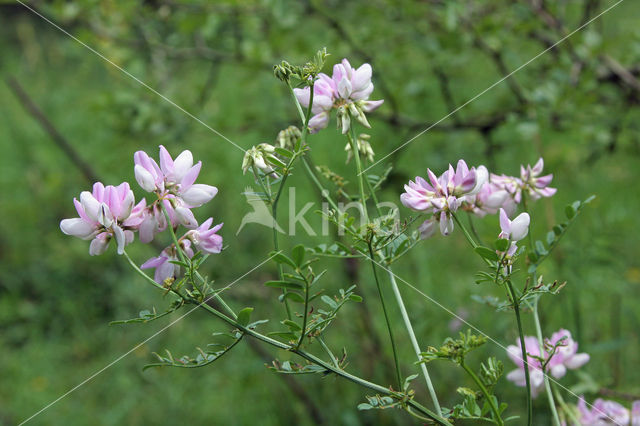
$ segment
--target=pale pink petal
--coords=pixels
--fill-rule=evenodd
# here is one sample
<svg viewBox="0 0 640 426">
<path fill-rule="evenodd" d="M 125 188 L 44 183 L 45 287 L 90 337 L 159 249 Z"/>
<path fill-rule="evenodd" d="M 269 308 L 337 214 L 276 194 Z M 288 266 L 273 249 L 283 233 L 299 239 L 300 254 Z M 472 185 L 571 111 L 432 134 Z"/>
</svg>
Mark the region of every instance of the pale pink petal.
<svg viewBox="0 0 640 426">
<path fill-rule="evenodd" d="M 94 236 L 94 233 L 96 230 L 95 226 L 91 223 L 86 221 L 81 218 L 73 218 L 69 219 L 65 219 L 60 222 L 60 228 L 63 233 L 84 239 L 89 239 Z"/>
</svg>

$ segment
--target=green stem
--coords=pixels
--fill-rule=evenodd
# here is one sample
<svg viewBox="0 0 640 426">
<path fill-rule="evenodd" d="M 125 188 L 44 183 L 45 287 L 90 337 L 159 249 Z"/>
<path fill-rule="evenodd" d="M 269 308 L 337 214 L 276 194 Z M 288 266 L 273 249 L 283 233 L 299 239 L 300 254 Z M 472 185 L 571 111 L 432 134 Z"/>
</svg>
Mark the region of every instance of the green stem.
<svg viewBox="0 0 640 426">
<path fill-rule="evenodd" d="M 314 85 L 310 85 L 310 97 L 306 115 L 302 111 L 300 104 L 296 102 L 299 111 L 303 122 L 303 128 L 299 148 L 288 162 L 275 197 L 272 201 L 272 216 L 273 220 L 272 233 L 273 242 L 275 251 L 279 251 L 279 241 L 277 227 L 277 206 L 289 175 L 289 170 L 296 158 L 300 155 L 306 144 L 306 139 L 308 132 L 308 123 L 310 119 L 312 110 L 314 91 Z M 283 299 L 288 320 L 292 320 L 292 313 L 287 296 L 287 290 L 283 288 Z M 277 264 L 279 279 L 284 280 L 283 264 L 279 263 Z M 297 101 L 289 80 L 287 83 L 293 97 Z M 299 344 L 300 345 L 304 336 L 304 326 L 303 331 Z M 305 311 L 305 322 L 306 320 L 306 309 Z"/>
<path fill-rule="evenodd" d="M 532 426 L 532 404 L 531 387 L 529 370 L 529 366 L 523 331 L 520 314 L 519 305 L 519 301 L 516 296 L 513 286 L 510 280 L 506 280 L 507 284 L 513 303 L 517 323 L 523 363 L 524 363 L 525 379 L 527 395 L 527 425 Z"/>
<path fill-rule="evenodd" d="M 165 207 L 163 203 L 161 204 L 168 226 L 174 244 L 181 261 L 186 264 L 186 258 L 183 253 L 172 225 L 170 219 L 168 212 Z M 217 292 L 214 292 L 214 298 L 233 316 L 231 317 L 237 318 L 236 314 L 232 309 L 223 299 Z M 198 271 L 195 271 L 196 277 L 202 281 L 200 282 L 205 282 L 204 278 L 200 275 Z M 195 284 L 195 280 L 191 280 L 194 285 L 199 292 L 204 295 L 199 287 Z M 148 276 L 141 271 L 147 278 Z"/>
<path fill-rule="evenodd" d="M 124 249 L 123 254 L 129 263 L 137 273 L 143 277 L 147 282 L 151 284 L 155 287 L 163 291 L 167 290 L 165 287 L 158 283 L 150 277 L 143 271 L 139 268 L 137 264 L 129 257 L 128 253 Z M 178 294 L 183 300 L 184 298 L 182 295 Z"/>
<path fill-rule="evenodd" d="M 451 214 L 455 222 L 462 230 L 466 238 L 471 245 L 474 249 L 478 247 L 478 245 L 473 238 L 466 228 L 458 218 L 456 214 L 452 212 L 451 213 Z"/>
<path fill-rule="evenodd" d="M 380 283 L 377 276 L 372 248 L 369 243 L 370 259 L 378 291 L 380 297 L 387 326 L 390 337 L 395 362 L 396 372 L 398 379 L 400 388 L 402 388 L 401 376 L 393 334 L 386 308 Z M 364 192 L 364 186 L 361 171 L 361 165 L 353 127 L 352 125 L 351 130 L 352 135 L 350 139 L 351 146 L 356 162 L 357 173 L 359 180 L 360 194 L 366 221 L 368 224 L 368 217 Z M 304 166 L 308 176 L 330 205 L 337 213 L 340 209 L 319 180 L 309 163 L 307 158 L 304 155 L 302 158 Z M 298 101 L 289 82 L 287 82 L 290 91 L 300 115 L 301 119 L 305 124 L 305 130 L 308 123 L 305 121 L 301 106 Z M 424 414 L 428 410 L 411 398 L 408 404 Z M 442 416 L 437 399 L 434 399 L 434 405 L 438 408 L 436 417 L 436 421 L 439 423 L 443 420 L 448 424 L 451 424 L 443 419 Z M 363 382 L 359 384 L 366 386 Z M 376 201 L 376 209 L 378 207 Z"/>
<path fill-rule="evenodd" d="M 546 372 L 544 374 L 544 380 L 545 388 L 547 393 L 549 406 L 553 417 L 555 426 L 560 426 L 561 424 L 554 399 L 549 378 Z M 533 314 L 536 333 L 541 354 L 544 353 L 544 344 L 540 321 L 538 311 L 538 307 L 539 295 L 534 299 L 533 306 Z M 535 276 L 535 272 L 533 275 Z"/>
<path fill-rule="evenodd" d="M 337 375 L 355 383 L 384 395 L 393 396 L 398 396 L 398 394 L 383 386 L 368 381 L 357 376 L 351 374 L 303 350 L 291 346 L 261 334 L 252 329 L 247 328 L 226 315 L 205 303 L 208 300 L 198 303 L 197 301 L 187 299 L 181 294 L 172 289 L 168 289 L 157 283 L 141 270 L 132 260 L 125 251 L 124 253 L 125 257 L 136 272 L 144 278 L 147 282 L 163 292 L 168 292 L 173 294 L 188 302 L 193 303 L 234 327 L 246 334 L 258 340 L 271 345 L 279 349 L 290 351 L 298 355 L 314 364 L 318 365 Z M 444 418 L 436 414 L 412 399 L 407 402 L 407 405 L 414 408 L 435 421 L 439 424 L 449 426 L 454 426 Z"/>
<path fill-rule="evenodd" d="M 333 353 L 330 349 L 326 344 L 321 336 L 317 336 L 316 338 L 322 347 L 329 356 L 331 359 L 334 365 L 338 368 L 340 368 L 339 362 Z"/>
<path fill-rule="evenodd" d="M 286 344 L 259 333 L 240 324 L 213 308 L 205 304 L 200 304 L 199 306 L 246 334 L 272 346 L 289 351 L 337 375 L 355 383 L 384 395 L 395 396 L 398 394 L 389 389 L 349 373 L 328 363 L 312 354 L 300 349 L 296 349 Z M 407 405 L 416 409 L 435 421 L 442 425 L 452 426 L 450 422 L 444 418 L 434 413 L 411 398 L 407 403 Z"/>
<path fill-rule="evenodd" d="M 569 407 L 564 400 L 561 394 L 554 385 L 552 389 L 558 401 L 564 412 L 569 417 L 570 417 L 573 422 L 573 424 L 578 425 L 580 424 L 580 419 L 576 416 L 576 412 L 574 407 Z"/>
<path fill-rule="evenodd" d="M 159 200 L 165 217 L 167 222 L 167 227 L 169 228 L 173 242 L 180 259 L 184 263 L 186 263 L 186 260 L 179 243 L 172 224 L 170 217 L 166 208 L 162 200 Z"/>
<path fill-rule="evenodd" d="M 462 360 L 460 365 L 469 375 L 480 389 L 483 394 L 488 402 L 498 424 L 498 425 L 503 426 L 504 424 L 497 406 L 496 407 L 495 401 L 482 382 L 478 377 L 473 370 L 468 367 Z"/>
<path fill-rule="evenodd" d="M 299 274 L 304 277 L 305 287 L 305 297 L 304 306 L 303 321 L 301 333 L 300 338 L 296 346 L 296 349 L 299 349 L 303 342 L 304 338 L 306 334 L 306 330 L 308 318 L 309 302 L 310 284 L 307 279 L 303 274 Z"/>
<path fill-rule="evenodd" d="M 348 139 L 352 150 L 355 161 L 357 173 L 360 195 L 362 206 L 362 212 L 364 219 L 365 225 L 369 222 L 367 209 L 366 204 L 366 198 L 364 188 L 364 177 L 362 176 L 362 172 L 361 161 L 357 144 L 355 133 L 355 129 L 352 122 L 352 124 L 350 127 L 350 134 L 348 135 Z"/>
<path fill-rule="evenodd" d="M 543 372 L 545 389 L 547 394 L 547 398 L 552 415 L 553 421 L 555 426 L 560 426 L 561 422 L 557 410 L 548 375 L 546 372 Z M 540 353 L 544 353 L 544 343 L 538 309 L 538 304 L 540 296 L 539 295 L 535 297 L 532 308 L 533 312 L 534 322 Z M 531 230 L 530 228 L 527 236 L 529 250 L 532 254 L 534 251 L 534 244 Z M 522 196 L 523 210 L 529 215 L 529 210 L 527 200 L 527 194 L 523 191 Z M 534 268 L 530 275 L 533 284 L 535 285 L 536 281 L 536 270 Z"/>
<path fill-rule="evenodd" d="M 372 260 L 371 265 L 379 296 L 382 306 L 383 312 L 385 319 L 392 349 L 395 367 L 398 384 L 398 388 L 402 389 L 403 384 L 402 379 L 402 375 L 400 369 L 399 360 L 393 332 L 386 305 L 381 285 L 378 277 L 375 263 Z M 370 260 L 374 259 L 373 251 L 370 242 L 368 245 L 370 257 Z"/>
<path fill-rule="evenodd" d="M 396 300 L 401 312 L 404 323 L 409 335 L 413 348 L 419 361 L 421 358 L 420 354 L 421 350 L 417 340 L 409 317 L 400 292 L 395 280 L 395 276 L 389 268 L 388 272 L 391 284 Z M 427 387 L 434 405 L 436 413 L 441 416 L 442 411 L 433 385 L 425 363 L 419 363 L 427 385 Z"/>
<path fill-rule="evenodd" d="M 336 203 L 331 197 L 328 190 L 327 191 L 319 180 L 312 168 L 306 156 L 303 156 L 302 159 L 307 175 L 309 178 L 320 192 L 322 196 L 337 213 L 341 211 Z"/>
</svg>

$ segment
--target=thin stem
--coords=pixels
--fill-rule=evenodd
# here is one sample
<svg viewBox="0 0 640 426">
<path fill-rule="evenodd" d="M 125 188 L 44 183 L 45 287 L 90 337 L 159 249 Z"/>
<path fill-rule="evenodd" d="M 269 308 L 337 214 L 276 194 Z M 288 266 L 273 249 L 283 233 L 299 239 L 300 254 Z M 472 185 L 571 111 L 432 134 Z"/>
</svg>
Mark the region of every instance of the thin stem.
<svg viewBox="0 0 640 426">
<path fill-rule="evenodd" d="M 171 236 L 179 256 L 182 262 L 186 264 L 186 258 L 181 248 L 174 230 L 171 224 L 170 218 L 168 212 L 165 207 L 163 203 L 161 203 L 162 208 L 170 231 Z M 219 303 L 231 314 L 234 319 L 238 317 L 233 310 L 223 299 L 217 292 L 214 292 L 214 296 Z M 195 271 L 196 276 L 203 283 L 205 282 L 204 278 L 200 275 L 198 271 Z M 195 280 L 191 280 L 191 281 L 198 291 L 204 296 L 201 289 L 199 288 L 195 282 Z M 143 274 L 148 277 L 144 272 Z"/>
<path fill-rule="evenodd" d="M 307 279 L 303 274 L 299 274 L 304 278 L 305 286 L 305 297 L 304 306 L 303 321 L 301 333 L 300 338 L 296 346 L 296 349 L 299 349 L 303 342 L 304 338 L 306 334 L 307 321 L 308 321 L 309 300 L 310 284 Z"/>
<path fill-rule="evenodd" d="M 183 253 L 179 243 L 176 235 L 169 215 L 164 203 L 160 199 L 160 204 L 162 208 L 165 218 L 167 222 L 167 227 L 169 228 L 173 242 L 180 259 L 184 263 L 186 263 L 186 259 Z"/>
<path fill-rule="evenodd" d="M 545 388 L 547 393 L 549 406 L 556 426 L 560 426 L 561 424 L 554 399 L 548 375 L 544 372 L 544 380 Z M 541 354 L 544 353 L 544 343 L 542 334 L 541 325 L 538 312 L 538 307 L 539 295 L 534 299 L 533 306 L 533 314 L 536 333 Z M 535 272 L 533 275 L 535 276 Z"/>
<path fill-rule="evenodd" d="M 335 374 L 346 379 L 362 386 L 373 390 L 381 394 L 396 397 L 400 395 L 383 386 L 368 381 L 345 371 L 303 350 L 295 348 L 250 329 L 207 304 L 208 299 L 199 303 L 192 299 L 188 299 L 171 288 L 166 288 L 154 281 L 135 264 L 125 251 L 124 253 L 126 258 L 135 271 L 143 277 L 145 281 L 162 291 L 171 293 L 179 297 L 187 302 L 193 303 L 234 327 L 246 334 L 272 346 L 289 351 L 298 355 L 314 364 L 318 365 Z M 454 426 L 443 417 L 436 414 L 412 399 L 407 401 L 407 405 L 414 408 L 435 421 L 439 424 L 449 426 Z"/>
<path fill-rule="evenodd" d="M 555 426 L 560 426 L 561 424 L 548 375 L 543 370 L 544 378 L 544 383 L 548 401 L 553 420 Z M 539 295 L 535 297 L 532 308 L 533 312 L 534 322 L 540 353 L 544 353 L 544 343 L 538 309 L 538 304 L 540 296 Z M 529 250 L 532 254 L 534 251 L 534 244 L 531 230 L 530 228 L 527 237 Z M 527 198 L 527 194 L 523 191 L 522 195 L 523 209 L 528 215 L 529 213 Z M 535 267 L 531 273 L 531 279 L 534 284 L 536 281 L 536 271 Z"/>
<path fill-rule="evenodd" d="M 580 419 L 576 415 L 575 410 L 567 405 L 557 387 L 552 385 L 552 389 L 559 403 L 563 410 L 571 419 L 575 425 L 580 424 Z"/>
<path fill-rule="evenodd" d="M 219 291 L 213 291 L 213 296 L 221 305 L 231 316 L 233 319 L 237 319 L 237 315 L 231 307 L 227 304 L 219 293 Z M 204 277 L 202 277 L 200 273 L 196 270 L 195 273 L 198 279 L 200 279 L 204 284 L 205 280 Z"/>
<path fill-rule="evenodd" d="M 395 280 L 395 276 L 389 268 L 388 273 L 393 291 L 398 305 L 400 309 L 406 329 L 407 329 L 412 345 L 418 359 L 420 359 L 421 350 L 417 340 L 399 289 Z M 437 414 L 441 415 L 441 408 L 433 385 L 425 363 L 419 363 L 426 382 L 427 386 Z"/>
<path fill-rule="evenodd" d="M 527 393 L 527 425 L 532 426 L 532 404 L 531 387 L 529 369 L 529 365 L 521 320 L 519 306 L 519 301 L 516 296 L 513 286 L 510 280 L 506 280 L 507 284 L 513 303 L 517 323 L 522 356 L 524 365 L 526 389 Z"/>
<path fill-rule="evenodd" d="M 353 152 L 353 156 L 355 160 L 360 194 L 361 202 L 363 206 L 362 213 L 364 216 L 364 221 L 366 225 L 369 222 L 367 209 L 366 204 L 366 198 L 364 188 L 364 178 L 362 175 L 362 170 L 360 157 L 355 134 L 355 129 L 352 122 L 352 124 L 350 127 L 350 134 L 348 135 L 348 139 L 351 146 Z"/>
<path fill-rule="evenodd" d="M 390 337 L 394 358 L 399 388 L 402 388 L 402 382 L 396 348 L 391 326 L 386 308 L 380 283 L 378 279 L 375 264 L 373 251 L 371 245 L 369 244 L 370 259 L 378 291 L 380 297 L 387 326 Z M 349 140 L 355 158 L 360 191 L 361 201 L 363 205 L 363 213 L 366 221 L 368 224 L 368 216 L 364 191 L 364 185 L 361 170 L 361 164 L 353 126 L 351 126 L 351 136 Z M 341 211 L 331 196 L 318 179 L 309 163 L 307 158 L 303 155 L 302 159 L 308 176 L 334 210 Z M 287 81 L 288 86 L 306 130 L 308 123 L 305 119 L 301 106 L 295 95 L 289 82 Z M 409 405 L 424 413 L 428 410 L 411 398 Z M 437 399 L 434 399 L 434 404 L 437 408 L 437 423 L 443 420 L 440 408 Z M 373 188 L 370 187 L 374 201 Z M 377 202 L 375 207 L 378 209 Z M 446 424 L 450 423 L 445 420 Z"/>
<path fill-rule="evenodd" d="M 456 214 L 452 212 L 451 213 L 451 214 L 455 222 L 462 230 L 466 238 L 471 245 L 474 249 L 478 247 L 478 245 L 473 238 L 466 228 L 458 218 Z"/>
<path fill-rule="evenodd" d="M 373 383 L 349 373 L 344 370 L 324 361 L 312 354 L 300 349 L 293 348 L 286 344 L 259 333 L 240 324 L 213 308 L 205 304 L 200 304 L 199 306 L 236 328 L 256 339 L 280 349 L 287 350 L 298 355 L 314 364 L 318 365 L 337 375 L 355 383 L 385 395 L 394 396 L 397 394 L 383 386 Z M 416 409 L 442 425 L 452 426 L 450 422 L 434 413 L 412 399 L 406 404 Z"/>
<path fill-rule="evenodd" d="M 155 281 L 150 277 L 143 271 L 138 266 L 129 256 L 125 249 L 124 251 L 123 249 L 123 254 L 129 263 L 137 273 L 143 277 L 147 282 L 151 284 L 155 287 L 163 291 L 164 291 L 168 290 L 163 286 Z M 183 298 L 181 295 L 179 296 Z"/>
<path fill-rule="evenodd" d="M 336 212 L 341 212 L 338 206 L 335 202 L 331 197 L 328 190 L 327 191 L 315 174 L 306 156 L 303 156 L 302 159 L 306 171 L 308 176 L 321 193 L 322 197 L 324 197 L 330 205 Z"/>
<path fill-rule="evenodd" d="M 524 190 L 523 192 L 522 190 L 522 200 L 523 208 L 524 212 L 525 212 L 530 215 L 529 212 L 527 200 L 527 195 Z M 533 239 L 531 231 L 529 228 L 529 232 L 527 234 L 528 244 L 531 251 L 533 251 L 534 247 Z"/>
<path fill-rule="evenodd" d="M 398 384 L 399 389 L 402 389 L 402 375 L 400 369 L 398 355 L 394 337 L 392 329 L 391 324 L 385 302 L 381 285 L 378 277 L 375 263 L 372 261 L 371 262 L 372 269 L 382 307 L 389 336 L 393 354 L 396 373 Z M 370 260 L 374 259 L 373 251 L 370 242 L 368 245 L 370 257 Z"/>
<path fill-rule="evenodd" d="M 322 347 L 327 353 L 331 359 L 334 365 L 338 368 L 340 368 L 339 362 L 333 353 L 330 349 L 326 344 L 321 336 L 317 336 L 316 338 Z"/>
<path fill-rule="evenodd" d="M 280 198 L 285 186 L 289 173 L 290 168 L 297 157 L 304 148 L 306 144 L 306 139 L 308 132 L 308 123 L 310 119 L 312 110 L 314 91 L 314 85 L 310 85 L 310 97 L 306 115 L 302 112 L 302 108 L 296 98 L 290 83 L 287 79 L 287 84 L 294 98 L 303 122 L 303 128 L 299 148 L 294 154 L 287 164 L 277 192 L 271 203 L 272 209 L 272 216 L 273 220 L 272 233 L 273 242 L 275 251 L 279 251 L 279 242 L 277 226 L 277 209 Z M 283 288 L 283 299 L 288 320 L 292 320 L 292 313 L 287 296 L 287 290 Z M 284 280 L 283 264 L 279 263 L 277 264 L 279 279 Z M 304 326 L 303 331 L 298 347 L 302 342 L 304 335 Z M 305 322 L 306 320 L 306 309 L 305 311 Z"/>
<path fill-rule="evenodd" d="M 473 222 L 472 215 L 471 213 L 467 213 L 468 223 L 469 221 L 469 226 L 473 235 L 480 245 L 482 243 L 481 239 L 477 231 Z"/>
<path fill-rule="evenodd" d="M 497 422 L 500 426 L 504 425 L 504 421 L 502 419 L 499 411 L 492 396 L 488 391 L 482 382 L 475 373 L 472 369 L 471 369 L 462 361 L 460 365 L 469 375 L 480 389 L 483 394 L 488 402 Z"/>
<path fill-rule="evenodd" d="M 302 107 L 297 98 L 289 80 L 286 81 L 286 82 L 289 89 L 291 95 L 294 100 L 294 103 L 300 116 L 301 121 L 304 125 L 305 121 L 305 115 L 303 111 Z"/>
</svg>

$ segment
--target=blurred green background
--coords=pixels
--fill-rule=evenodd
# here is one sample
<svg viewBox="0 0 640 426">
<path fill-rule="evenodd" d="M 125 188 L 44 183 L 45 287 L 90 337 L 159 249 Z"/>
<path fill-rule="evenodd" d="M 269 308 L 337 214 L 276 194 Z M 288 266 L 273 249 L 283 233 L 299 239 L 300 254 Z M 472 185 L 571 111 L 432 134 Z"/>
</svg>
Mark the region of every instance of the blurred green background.
<svg viewBox="0 0 640 426">
<path fill-rule="evenodd" d="M 243 215 L 251 210 L 241 193 L 253 181 L 240 173 L 242 152 L 18 3 L 0 3 L 0 187 L 0 348 L 0 424 L 18 424 L 181 315 L 146 325 L 108 326 L 109 321 L 134 317 L 143 309 L 163 309 L 167 302 L 133 273 L 112 248 L 100 257 L 88 257 L 88 243 L 61 234 L 59 220 L 76 215 L 71 199 L 89 187 L 91 173 L 107 184 L 134 183 L 132 153 L 141 149 L 156 157 L 159 143 L 175 155 L 188 148 L 204 163 L 199 180 L 220 188 L 214 201 L 194 212 L 202 220 L 210 216 L 225 224 L 222 234 L 229 249 L 207 261 L 205 272 L 224 286 L 264 259 L 272 244 L 270 229 L 251 224 L 235 235 Z M 374 70 L 374 99 L 385 98 L 385 105 L 370 116 L 373 149 L 382 157 L 606 9 L 614 1 L 353 1 L 90 1 L 29 2 L 30 6 L 245 149 L 274 139 L 278 131 L 298 120 L 286 88 L 272 76 L 271 66 L 283 59 L 302 64 L 324 45 L 331 54 L 329 66 L 347 56 L 355 67 L 370 61 Z M 578 374 L 570 372 L 560 383 L 590 398 L 615 395 L 623 402 L 640 396 L 638 347 L 640 275 L 638 228 L 640 161 L 640 26 L 640 4 L 627 0 L 424 134 L 375 169 L 395 166 L 381 198 L 396 202 L 405 182 L 430 168 L 440 171 L 461 157 L 499 173 L 517 174 L 520 166 L 544 156 L 546 170 L 553 173 L 557 195 L 534 205 L 533 231 L 539 239 L 562 217 L 565 204 L 593 194 L 597 196 L 542 271 L 546 279 L 569 282 L 560 295 L 543 299 L 541 313 L 545 336 L 566 327 L 592 359 Z M 142 367 L 167 347 L 177 356 L 211 342 L 211 333 L 227 327 L 199 311 L 172 326 L 33 419 L 30 424 L 106 425 L 187 424 L 406 424 L 412 419 L 397 411 L 359 412 L 356 407 L 368 392 L 331 376 L 282 377 L 264 368 L 273 359 L 287 360 L 291 356 L 246 341 L 219 362 L 199 370 L 154 369 L 142 372 Z M 472 301 L 471 295 L 501 294 L 489 285 L 475 285 L 473 275 L 483 264 L 468 249 L 461 232 L 446 238 L 438 236 L 421 244 L 395 266 L 397 273 L 453 311 L 466 312 L 468 320 L 507 346 L 516 338 L 513 317 Z M 331 271 L 323 284 L 330 293 L 355 283 L 366 303 L 348 305 L 328 333 L 328 343 L 337 350 L 346 346 L 351 370 L 384 385 L 392 382 L 385 328 L 368 264 L 322 261 Z M 233 286 L 227 295 L 233 307 L 256 306 L 255 318 L 271 318 L 271 330 L 284 315 L 275 290 L 261 284 L 276 275 L 275 265 L 269 263 Z M 421 344 L 438 345 L 449 333 L 449 314 L 400 283 Z M 353 165 L 345 166 L 344 141 L 332 125 L 310 140 L 315 163 L 329 166 L 354 183 Z M 433 379 L 446 406 L 457 403 L 456 387 L 470 385 L 454 367 L 443 363 L 431 366 Z M 497 391 L 510 406 L 510 414 L 523 414 L 524 391 L 503 379 Z M 405 375 L 414 372 L 411 348 L 393 306 Z M 318 198 L 301 172 L 292 179 L 299 205 Z M 489 240 L 499 231 L 496 217 L 477 221 L 479 232 Z M 129 248 L 140 264 L 158 250 L 138 243 Z M 490 344 L 474 360 L 493 354 L 513 369 L 503 350 Z M 549 424 L 545 398 L 536 400 L 537 424 Z M 328 241 L 328 237 L 309 238 L 298 228 L 298 236 L 309 245 Z M 427 395 L 416 380 L 417 398 L 426 401 Z M 526 332 L 535 333 L 529 314 L 525 316 Z M 77 158 L 88 164 L 84 174 Z M 312 211 L 305 217 L 319 224 Z"/>
</svg>

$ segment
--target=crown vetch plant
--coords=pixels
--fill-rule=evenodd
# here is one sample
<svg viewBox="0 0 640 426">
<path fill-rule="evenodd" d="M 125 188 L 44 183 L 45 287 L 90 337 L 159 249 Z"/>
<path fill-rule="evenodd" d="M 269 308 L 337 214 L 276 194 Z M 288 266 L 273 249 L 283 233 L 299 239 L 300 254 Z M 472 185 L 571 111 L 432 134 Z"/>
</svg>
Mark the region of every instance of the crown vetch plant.
<svg viewBox="0 0 640 426">
<path fill-rule="evenodd" d="M 203 165 L 187 149 L 174 158 L 160 145 L 159 163 L 142 150 L 134 154 L 133 175 L 142 190 L 154 196 L 148 205 L 144 199 L 135 205 L 134 193 L 126 182 L 116 187 L 95 183 L 92 192 L 85 191 L 74 202 L 79 217 L 61 220 L 60 226 L 63 233 L 91 241 L 90 255 L 104 254 L 113 238 L 118 250 L 145 281 L 166 294 L 170 301 L 166 312 L 142 311 L 139 317 L 115 323 L 150 322 L 187 305 L 204 310 L 229 326 L 208 349 L 177 358 L 168 351 L 147 367 L 199 368 L 214 362 L 248 336 L 289 354 L 291 359 L 275 359 L 269 367 L 275 373 L 334 375 L 358 384 L 372 393 L 357 407 L 362 410 L 397 408 L 423 422 L 451 425 L 460 420 L 486 422 L 501 425 L 510 420 L 533 424 L 532 398 L 545 392 L 554 424 L 599 424 L 603 420 L 637 424 L 638 404 L 631 411 L 616 403 L 599 400 L 589 406 L 559 382 L 567 378 L 567 370 L 579 368 L 589 360 L 589 354 L 580 353 L 569 331 L 562 329 L 544 340 L 537 306 L 543 296 L 554 297 L 564 286 L 556 281 L 547 284 L 537 272 L 591 198 L 566 207 L 566 220 L 554 226 L 542 240 L 536 240 L 530 225 L 537 223 L 529 208 L 531 202 L 555 195 L 556 189 L 550 187 L 553 175 L 542 175 L 543 160 L 520 168 L 520 176 L 497 174 L 481 165 L 470 166 L 462 159 L 438 175 L 431 169 L 395 191 L 402 205 L 418 214 L 402 222 L 393 203 L 379 201 L 380 191 L 391 169 L 378 175 L 363 173 L 363 162 L 373 162 L 375 138 L 355 132 L 357 126 L 371 127 L 366 116 L 384 102 L 368 100 L 374 90 L 372 67 L 366 63 L 354 69 L 346 58 L 334 65 L 332 77 L 321 72 L 328 55 L 323 49 L 308 63 L 297 67 L 284 61 L 274 67 L 274 75 L 287 86 L 300 117 L 300 128 L 291 125 L 279 132 L 272 143 L 263 142 L 247 150 L 242 162 L 242 174 L 248 173 L 260 190 L 251 193 L 271 215 L 273 250 L 266 259 L 275 264 L 275 271 L 265 285 L 273 290 L 282 314 L 273 321 L 251 319 L 253 307 L 235 308 L 221 294 L 231 286 L 221 288 L 199 271 L 206 260 L 223 250 L 222 224 L 215 225 L 212 217 L 200 223 L 192 210 L 205 205 L 217 195 L 217 187 L 195 182 Z M 428 310 L 409 314 L 397 284 L 398 280 L 424 295 L 418 288 L 393 273 L 393 263 L 438 230 L 447 237 L 458 228 L 487 268 L 475 274 L 485 296 L 477 298 L 500 311 L 514 312 L 516 343 L 479 362 L 475 349 L 502 340 L 477 329 L 460 316 L 457 320 L 474 328 L 435 346 L 415 334 L 411 319 L 428 320 Z M 372 303 L 356 293 L 376 283 L 380 312 L 386 323 L 393 378 L 381 385 L 352 373 L 347 348 L 333 348 L 331 342 L 332 323 L 352 314 L 349 303 Z M 338 230 L 335 243 L 307 247 L 297 242 L 294 235 L 279 236 L 278 209 L 287 185 L 304 176 L 316 187 L 326 206 L 320 214 Z M 327 166 L 312 167 L 311 152 L 324 147 L 310 144 L 309 136 L 327 127 L 332 110 L 337 110 L 338 136 L 346 138 L 347 161 L 353 159 L 355 188 Z M 372 282 L 346 283 L 332 292 L 323 291 L 323 274 L 316 263 L 321 256 L 330 261 L 348 258 L 369 264 Z M 458 400 L 442 400 L 445 390 L 431 379 L 428 368 L 437 368 L 436 360 L 449 361 L 462 369 L 469 381 L 458 387 Z M 527 413 L 513 413 L 495 392 L 505 370 L 502 360 L 508 358 L 517 366 L 505 378 L 526 390 Z M 168 234 L 170 244 L 140 266 L 124 250 L 138 232 L 140 243 L 148 243 Z M 474 229 L 468 230 L 459 216 L 488 219 L 495 228 L 496 242 L 484 246 Z M 400 322 L 415 354 L 409 359 L 399 359 L 396 322 Z M 425 388 L 429 399 L 419 402 L 414 388 Z M 525 324 L 535 327 L 535 336 L 524 336 Z M 230 250 L 242 250 L 235 241 L 227 241 Z M 384 288 L 391 288 L 394 298 L 389 301 Z M 578 405 L 564 402 L 568 394 Z M 154 268 L 153 279 L 143 271 Z M 359 218 L 349 212 L 355 205 Z M 281 238 L 287 239 L 286 249 L 281 247 Z M 443 244 L 432 240 L 422 244 Z M 388 309 L 395 302 L 397 310 Z"/>
</svg>

